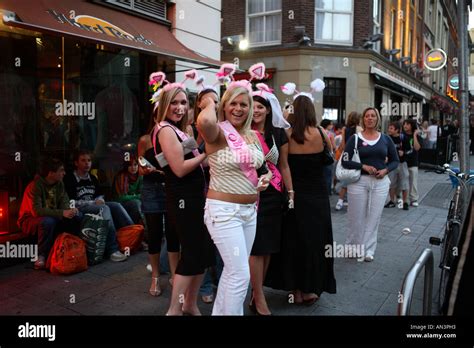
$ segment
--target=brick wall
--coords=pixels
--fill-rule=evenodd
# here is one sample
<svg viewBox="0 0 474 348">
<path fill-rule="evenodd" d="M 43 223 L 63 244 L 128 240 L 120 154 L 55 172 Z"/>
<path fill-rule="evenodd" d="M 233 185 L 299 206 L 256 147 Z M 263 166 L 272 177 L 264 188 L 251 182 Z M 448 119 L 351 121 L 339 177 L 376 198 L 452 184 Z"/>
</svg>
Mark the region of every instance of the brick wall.
<svg viewBox="0 0 474 348">
<path fill-rule="evenodd" d="M 297 38 L 295 34 L 295 26 L 305 26 L 305 30 L 308 36 L 314 41 L 315 0 L 302 0 L 298 1 L 290 0 L 282 0 L 282 45 L 293 45 L 297 42 Z M 246 0 L 224 0 L 222 3 L 222 36 L 237 35 L 245 35 L 246 25 Z M 354 17 L 353 38 L 354 46 L 362 46 L 365 39 L 371 35 L 373 31 L 372 15 L 372 0 L 354 0 Z M 228 52 L 229 48 L 224 45 L 224 50 Z"/>
<path fill-rule="evenodd" d="M 354 0 L 354 7 L 353 46 L 358 47 L 363 45 L 365 41 L 364 40 L 373 34 L 373 25 L 372 12 L 373 14 L 372 1 L 370 0 Z"/>
<path fill-rule="evenodd" d="M 245 31 L 246 21 L 245 17 L 246 13 L 246 0 L 222 0 L 222 22 L 221 29 L 222 37 L 226 36 L 237 35 L 245 35 Z"/>
<path fill-rule="evenodd" d="M 282 44 L 293 44 L 298 41 L 298 39 L 295 34 L 295 26 L 305 26 L 305 30 L 308 36 L 314 41 L 314 27 L 315 5 L 315 0 L 303 0 L 299 1 L 289 0 L 282 0 Z"/>
<path fill-rule="evenodd" d="M 314 33 L 314 0 L 303 0 L 299 1 L 289 0 L 282 0 L 282 45 L 289 44 L 293 44 L 297 41 L 294 26 L 305 26 L 306 33 L 313 39 Z M 223 18 L 222 25 L 222 36 L 237 35 L 245 35 L 246 25 L 246 0 L 224 0 L 222 3 L 222 14 Z M 229 47 L 224 47 L 225 50 Z"/>
</svg>

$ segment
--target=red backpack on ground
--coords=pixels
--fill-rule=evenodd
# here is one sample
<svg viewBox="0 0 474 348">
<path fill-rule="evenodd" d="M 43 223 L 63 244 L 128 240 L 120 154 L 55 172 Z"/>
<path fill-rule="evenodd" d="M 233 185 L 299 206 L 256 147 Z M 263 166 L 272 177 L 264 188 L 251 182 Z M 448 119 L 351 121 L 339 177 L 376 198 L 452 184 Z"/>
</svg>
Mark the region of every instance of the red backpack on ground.
<svg viewBox="0 0 474 348">
<path fill-rule="evenodd" d="M 85 242 L 80 238 L 68 233 L 62 233 L 57 237 L 49 255 L 46 266 L 52 274 L 71 274 L 81 272 L 87 270 L 88 267 L 87 262 L 87 258 Z"/>
<path fill-rule="evenodd" d="M 131 253 L 139 250 L 141 246 L 141 242 L 143 241 L 144 233 L 144 226 L 137 224 L 135 225 L 131 225 L 120 228 L 117 232 L 117 240 L 120 250 L 120 251 L 124 252 L 128 249 Z"/>
</svg>

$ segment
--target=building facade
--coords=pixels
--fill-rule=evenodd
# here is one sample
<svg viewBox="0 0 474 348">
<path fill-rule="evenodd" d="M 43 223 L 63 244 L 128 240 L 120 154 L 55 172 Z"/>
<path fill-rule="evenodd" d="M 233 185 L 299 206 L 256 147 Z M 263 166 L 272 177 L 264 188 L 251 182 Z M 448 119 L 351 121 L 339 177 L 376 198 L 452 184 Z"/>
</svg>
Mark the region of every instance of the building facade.
<svg viewBox="0 0 474 348">
<path fill-rule="evenodd" d="M 456 14 L 454 2 L 439 0 L 352 0 L 342 1 L 304 0 L 296 2 L 288 0 L 231 0 L 223 2 L 222 36 L 241 35 L 249 39 L 250 45 L 246 51 L 240 51 L 234 46 L 224 45 L 222 59 L 228 61 L 235 60 L 241 69 L 246 69 L 255 62 L 262 61 L 273 72 L 268 82 L 276 91 L 282 103 L 286 97 L 279 91 L 279 87 L 288 81 L 295 82 L 299 90 L 308 91 L 310 82 L 317 77 L 323 79 L 326 84 L 325 92 L 315 95 L 315 105 L 318 116 L 342 122 L 350 111 L 360 111 L 369 106 L 374 106 L 384 113 L 384 128 L 391 119 L 403 117 L 440 118 L 454 112 L 455 100 L 447 94 L 456 94 L 447 88 L 448 75 L 454 73 L 457 53 Z M 448 54 L 448 64 L 439 71 L 430 71 L 423 67 L 426 52 L 439 47 Z M 403 110 L 390 108 L 395 104 L 405 106 Z"/>
<path fill-rule="evenodd" d="M 168 18 L 172 21 L 171 28 L 173 33 L 177 39 L 187 47 L 198 53 L 216 60 L 220 60 L 221 50 L 221 0 L 203 0 L 197 1 L 179 0 L 170 1 Z M 207 65 L 202 65 L 176 60 L 176 80 L 180 81 L 184 80 L 184 71 L 191 69 L 197 69 L 199 74 L 204 76 L 206 84 L 214 84 L 216 69 L 209 69 Z M 190 91 L 197 91 L 196 85 L 190 81 L 186 81 L 186 86 Z"/>
</svg>

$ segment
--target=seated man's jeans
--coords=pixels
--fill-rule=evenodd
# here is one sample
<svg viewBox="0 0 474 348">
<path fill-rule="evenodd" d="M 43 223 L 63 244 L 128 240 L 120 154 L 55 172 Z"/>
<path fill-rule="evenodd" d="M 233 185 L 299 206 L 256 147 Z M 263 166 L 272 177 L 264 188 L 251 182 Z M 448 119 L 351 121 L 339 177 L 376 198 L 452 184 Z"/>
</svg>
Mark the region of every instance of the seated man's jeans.
<svg viewBox="0 0 474 348">
<path fill-rule="evenodd" d="M 24 220 L 21 227 L 23 231 L 28 233 L 30 235 L 38 234 L 38 255 L 43 256 L 47 258 L 58 234 L 63 232 L 67 232 L 75 235 L 79 235 L 80 223 L 83 214 L 80 213 L 71 219 L 46 216 L 44 217 L 30 217 Z"/>
<path fill-rule="evenodd" d="M 132 219 L 125 209 L 120 203 L 116 202 L 105 202 L 106 206 L 109 207 L 113 220 L 115 227 L 117 230 L 123 227 L 128 226 L 134 224 Z"/>
<path fill-rule="evenodd" d="M 109 224 L 105 253 L 107 256 L 119 250 L 116 235 L 116 228 L 115 215 L 122 224 L 125 223 L 125 225 L 121 225 L 119 228 L 133 224 L 133 223 L 123 207 L 119 203 L 113 202 L 107 202 L 104 206 L 104 204 L 99 205 L 93 204 L 84 205 L 79 207 L 80 212 L 84 214 L 88 213 L 93 214 L 98 214 L 102 209 L 102 216 L 105 220 L 109 220 Z M 125 212 L 126 216 L 123 216 Z"/>
</svg>

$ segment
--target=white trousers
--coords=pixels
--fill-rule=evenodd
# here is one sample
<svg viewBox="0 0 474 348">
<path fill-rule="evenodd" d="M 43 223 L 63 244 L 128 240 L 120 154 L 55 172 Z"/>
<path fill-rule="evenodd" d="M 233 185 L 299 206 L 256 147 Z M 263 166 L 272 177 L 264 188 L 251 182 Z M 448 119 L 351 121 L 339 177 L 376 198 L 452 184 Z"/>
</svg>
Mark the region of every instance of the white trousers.
<svg viewBox="0 0 474 348">
<path fill-rule="evenodd" d="M 414 166 L 415 167 L 410 167 L 408 168 L 409 176 L 409 196 L 410 202 L 418 201 L 419 197 L 417 188 L 418 176 L 418 167 Z"/>
<path fill-rule="evenodd" d="M 390 181 L 387 175 L 382 179 L 378 179 L 373 176 L 366 175 L 362 175 L 358 182 L 348 185 L 348 202 L 349 232 L 345 243 L 359 245 L 365 252 L 365 256 L 374 256 L 377 243 L 377 236 L 380 220 L 387 195 L 389 191 Z"/>
<path fill-rule="evenodd" d="M 210 199 L 207 199 L 205 208 L 204 221 L 213 240 L 222 258 L 224 265 L 218 286 L 217 294 L 213 308 L 212 315 L 243 315 L 243 304 L 247 293 L 250 280 L 249 257 L 253 244 L 255 238 L 257 217 L 256 208 L 256 204 L 239 204 Z"/>
</svg>

